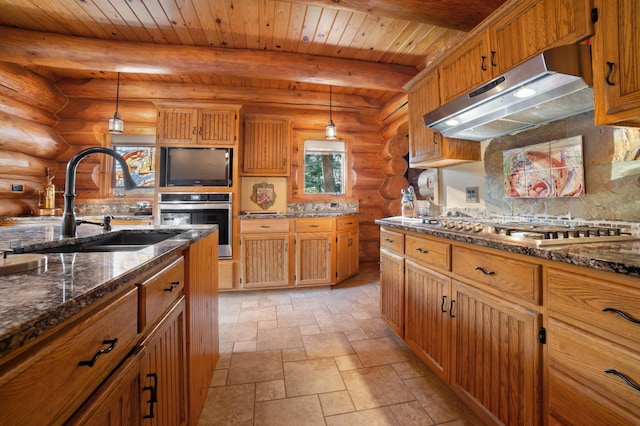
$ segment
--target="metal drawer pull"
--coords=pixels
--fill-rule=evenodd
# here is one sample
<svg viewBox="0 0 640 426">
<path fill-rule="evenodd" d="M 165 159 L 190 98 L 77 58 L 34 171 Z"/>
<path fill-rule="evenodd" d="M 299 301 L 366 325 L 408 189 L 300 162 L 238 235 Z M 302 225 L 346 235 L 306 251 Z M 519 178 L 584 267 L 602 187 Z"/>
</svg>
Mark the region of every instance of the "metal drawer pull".
<svg viewBox="0 0 640 426">
<path fill-rule="evenodd" d="M 149 414 L 145 414 L 142 418 L 155 418 L 154 411 L 154 405 L 158 402 L 157 395 L 157 374 L 153 373 L 149 373 L 151 374 L 147 374 L 147 377 L 151 377 L 153 380 L 153 386 L 147 386 L 143 387 L 143 391 L 147 391 L 147 390 L 151 392 L 150 399 L 146 402 L 149 403 Z"/>
<path fill-rule="evenodd" d="M 449 314 L 451 318 L 455 318 L 455 314 L 454 316 L 453 311 L 455 302 L 456 301 L 452 299 L 450 303 L 450 305 Z"/>
<path fill-rule="evenodd" d="M 385 241 L 389 243 L 393 243 L 394 241 L 394 240 L 389 238 L 385 238 Z"/>
<path fill-rule="evenodd" d="M 611 75 L 613 71 L 614 63 L 612 62 L 606 62 L 606 64 L 608 68 L 605 78 L 605 81 L 607 85 L 611 86 L 615 86 L 615 82 L 614 84 L 610 79 Z"/>
<path fill-rule="evenodd" d="M 484 268 L 480 267 L 476 267 L 475 270 L 480 271 L 485 275 L 495 275 L 495 272 L 493 271 L 486 271 Z"/>
<path fill-rule="evenodd" d="M 110 346 L 105 349 L 100 349 L 94 356 L 91 360 L 87 361 L 80 361 L 77 366 L 84 366 L 93 367 L 97 361 L 99 357 L 103 354 L 111 352 L 115 347 L 119 339 L 116 338 L 111 340 L 104 340 L 102 344 Z"/>
<path fill-rule="evenodd" d="M 175 288 L 179 287 L 180 283 L 180 281 L 174 281 L 170 283 L 170 287 L 164 289 L 164 291 L 172 292 Z"/>
<path fill-rule="evenodd" d="M 270 228 L 270 226 L 268 225 L 261 225 L 261 228 Z"/>
<path fill-rule="evenodd" d="M 614 369 L 608 369 L 603 372 L 610 374 L 613 374 L 619 377 L 623 380 L 631 387 L 635 390 L 640 392 L 640 386 L 634 383 L 627 377 L 623 374 Z"/>
<path fill-rule="evenodd" d="M 622 317 L 626 320 L 635 324 L 640 324 L 640 320 L 635 319 L 631 317 L 622 311 L 618 310 L 619 309 L 611 308 L 607 307 L 602 309 L 603 312 L 612 312 L 616 313 Z"/>
<path fill-rule="evenodd" d="M 425 249 L 418 247 L 420 248 L 416 248 L 416 252 L 417 251 L 423 254 L 426 254 L 430 251 L 426 249 Z"/>
<path fill-rule="evenodd" d="M 313 224 L 308 227 L 312 228 L 316 228 L 320 226 L 319 225 Z"/>
<path fill-rule="evenodd" d="M 446 296 L 442 296 L 442 301 L 441 312 L 446 313 L 447 311 L 446 306 L 446 302 L 447 296 L 445 295 Z"/>
</svg>

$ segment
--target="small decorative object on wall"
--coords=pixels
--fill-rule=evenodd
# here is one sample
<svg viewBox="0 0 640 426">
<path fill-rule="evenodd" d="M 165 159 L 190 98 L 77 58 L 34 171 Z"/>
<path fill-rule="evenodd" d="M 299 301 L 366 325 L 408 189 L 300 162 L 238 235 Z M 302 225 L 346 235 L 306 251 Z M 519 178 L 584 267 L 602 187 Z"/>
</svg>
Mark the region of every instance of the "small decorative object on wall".
<svg viewBox="0 0 640 426">
<path fill-rule="evenodd" d="M 267 209 L 271 207 L 274 203 L 277 195 L 274 190 L 274 185 L 265 182 L 261 182 L 253 185 L 253 193 L 250 199 L 259 206 L 263 209 Z"/>
<path fill-rule="evenodd" d="M 504 182 L 507 197 L 514 198 L 581 197 L 585 195 L 584 170 L 582 151 L 582 135 L 569 138 L 503 151 L 503 160 Z"/>
</svg>

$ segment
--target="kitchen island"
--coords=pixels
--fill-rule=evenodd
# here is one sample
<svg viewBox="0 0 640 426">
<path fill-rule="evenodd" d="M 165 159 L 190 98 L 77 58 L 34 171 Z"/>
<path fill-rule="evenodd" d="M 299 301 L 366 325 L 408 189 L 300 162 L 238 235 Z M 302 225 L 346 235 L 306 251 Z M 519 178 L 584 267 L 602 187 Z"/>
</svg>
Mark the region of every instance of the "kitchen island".
<svg viewBox="0 0 640 426">
<path fill-rule="evenodd" d="M 43 223 L 0 227 L 0 249 L 18 253 L 44 249 L 54 252 L 46 254 L 46 267 L 0 276 L 0 405 L 7 408 L 0 415 L 0 423 L 11 422 L 37 424 L 67 421 L 85 423 L 116 414 L 137 421 L 147 414 L 171 416 L 164 420 L 190 423 L 197 419 L 218 357 L 217 310 L 217 226 L 114 226 L 113 231 L 105 232 L 98 226 L 80 225 L 77 239 L 59 239 L 59 224 Z M 128 232 L 140 234 L 170 233 L 170 238 L 135 251 L 55 253 L 56 247 Z M 128 410 L 119 410 L 123 402 Z M 143 398 L 149 404 L 139 404 Z"/>
<path fill-rule="evenodd" d="M 380 270 L 381 314 L 389 325 L 430 368 L 488 424 L 637 424 L 640 420 L 640 410 L 637 400 L 638 391 L 632 384 L 640 383 L 640 344 L 637 321 L 640 317 L 640 241 L 628 241 L 540 246 L 535 241 L 504 235 L 446 228 L 437 223 L 423 223 L 419 219 L 395 217 L 375 221 L 381 226 Z"/>
</svg>

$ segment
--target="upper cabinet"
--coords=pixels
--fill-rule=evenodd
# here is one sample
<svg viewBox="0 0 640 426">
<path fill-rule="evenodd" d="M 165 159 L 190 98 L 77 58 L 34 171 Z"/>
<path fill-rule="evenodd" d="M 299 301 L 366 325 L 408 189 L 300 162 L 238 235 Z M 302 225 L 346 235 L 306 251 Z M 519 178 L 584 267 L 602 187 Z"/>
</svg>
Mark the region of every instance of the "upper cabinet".
<svg viewBox="0 0 640 426">
<path fill-rule="evenodd" d="M 438 107 L 440 102 L 438 72 L 436 70 L 428 75 L 408 93 L 408 103 L 410 142 L 410 168 L 439 167 L 467 162 L 480 160 L 480 145 L 476 142 L 445 138 L 439 133 L 425 126 L 423 119 L 423 114 Z"/>
<path fill-rule="evenodd" d="M 270 116 L 246 115 L 244 120 L 242 176 L 289 176 L 290 128 L 290 119 Z"/>
<path fill-rule="evenodd" d="M 554 46 L 571 44 L 583 40 L 592 34 L 591 11 L 590 0 L 567 1 L 557 0 L 530 0 L 521 2 L 501 15 L 492 16 L 488 26 L 459 47 L 454 53 L 446 58 L 439 67 L 441 79 L 440 83 L 441 99 L 443 104 L 487 82 L 526 60 Z"/>
<path fill-rule="evenodd" d="M 237 138 L 236 124 L 239 113 L 234 109 L 212 108 L 201 109 L 195 108 L 170 108 L 159 108 L 157 124 L 157 141 L 164 144 L 177 143 L 216 145 L 235 145 Z"/>
<path fill-rule="evenodd" d="M 597 125 L 611 124 L 630 125 L 638 126 L 640 122 L 640 51 L 638 47 L 640 43 L 640 3 L 636 0 L 600 0 L 596 2 L 599 18 L 596 24 L 595 42 L 593 48 L 593 60 L 595 108 L 595 121 Z"/>
</svg>

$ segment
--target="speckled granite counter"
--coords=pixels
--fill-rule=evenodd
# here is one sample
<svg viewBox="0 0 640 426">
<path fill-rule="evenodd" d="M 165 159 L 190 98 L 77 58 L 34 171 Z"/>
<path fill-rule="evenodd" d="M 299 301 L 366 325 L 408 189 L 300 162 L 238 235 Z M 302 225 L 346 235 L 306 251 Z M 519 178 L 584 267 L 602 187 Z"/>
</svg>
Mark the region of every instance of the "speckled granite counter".
<svg viewBox="0 0 640 426">
<path fill-rule="evenodd" d="M 396 228 L 421 234 L 502 250 L 513 253 L 517 253 L 569 264 L 578 265 L 605 271 L 623 274 L 635 277 L 640 277 L 640 241 L 594 243 L 550 246 L 546 247 L 537 247 L 533 240 L 521 240 L 515 241 L 510 238 L 493 234 L 469 234 L 446 230 L 438 225 L 423 224 L 414 220 L 404 220 L 397 218 L 387 218 L 374 221 L 376 224 L 391 228 Z"/>
<path fill-rule="evenodd" d="M 218 229 L 216 225 L 162 226 L 139 225 L 135 226 L 114 226 L 110 233 L 120 233 L 134 230 L 138 232 L 177 231 L 178 235 L 137 251 L 59 253 L 47 254 L 47 267 L 16 274 L 0 276 L 0 358 L 32 340 L 93 304 L 98 303 L 104 297 L 128 284 L 139 275 L 143 274 L 200 239 Z M 83 241 L 94 239 L 104 234 L 100 227 L 91 225 L 78 226 L 78 239 L 59 239 L 59 224 L 55 224 L 0 226 L 0 251 L 12 250 L 19 252 L 62 245 L 72 240 Z"/>
<path fill-rule="evenodd" d="M 291 212 L 279 214 L 267 213 L 263 214 L 259 213 L 255 213 L 238 215 L 238 219 L 271 219 L 294 218 L 303 218 L 326 217 L 354 216 L 359 214 L 359 212 L 355 212 L 349 211 L 351 212 Z"/>
</svg>

